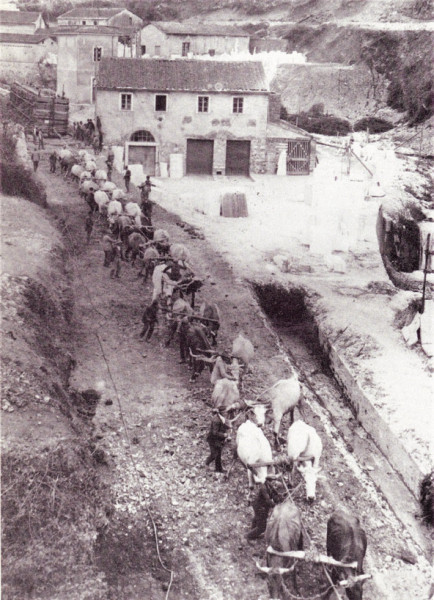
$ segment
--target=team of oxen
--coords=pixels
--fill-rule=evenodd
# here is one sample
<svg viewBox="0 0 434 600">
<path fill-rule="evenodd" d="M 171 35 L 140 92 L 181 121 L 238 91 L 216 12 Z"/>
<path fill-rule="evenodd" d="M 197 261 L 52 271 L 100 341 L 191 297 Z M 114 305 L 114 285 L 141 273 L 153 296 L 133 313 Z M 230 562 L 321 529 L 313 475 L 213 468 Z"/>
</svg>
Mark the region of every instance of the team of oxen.
<svg viewBox="0 0 434 600">
<path fill-rule="evenodd" d="M 224 432 L 236 431 L 236 456 L 245 467 L 250 490 L 273 481 L 281 481 L 286 493 L 284 498 L 274 506 L 267 522 L 265 531 L 266 553 L 266 566 L 256 565 L 267 575 L 270 597 L 274 600 L 298 597 L 297 564 L 300 559 L 322 564 L 328 587 L 317 595 L 326 599 L 344 592 L 350 600 L 362 599 L 362 584 L 369 576 L 363 574 L 363 562 L 367 545 L 366 536 L 357 517 L 339 509 L 332 514 L 327 525 L 327 557 L 305 549 L 308 538 L 299 509 L 294 503 L 291 490 L 296 470 L 300 473 L 304 482 L 307 502 L 314 502 L 323 446 L 317 431 L 303 420 L 294 420 L 295 407 L 304 419 L 301 387 L 295 371 L 289 378 L 279 380 L 252 400 L 247 398 L 244 381 L 254 357 L 254 347 L 250 340 L 241 333 L 234 339 L 230 355 L 216 350 L 221 315 L 216 304 L 204 301 L 197 312 L 193 299 L 203 283 L 195 276 L 191 263 L 191 255 L 185 244 L 171 243 L 167 231 L 153 227 L 150 217 L 137 202 L 127 201 L 124 192 L 107 179 L 106 172 L 98 169 L 94 157 L 84 150 L 75 155 L 68 149 L 59 152 L 61 169 L 65 175 L 78 181 L 80 194 L 88 203 L 90 211 L 109 227 L 102 240 L 106 259 L 118 252 L 120 259 L 139 266 L 138 276 L 146 282 L 151 275 L 153 288 L 150 304 L 144 309 L 141 337 L 150 342 L 160 318 L 167 324 L 166 347 L 177 335 L 180 352 L 180 363 L 187 363 L 191 371 L 190 381 L 194 381 L 208 367 L 212 386 L 211 403 L 214 419 Z M 272 446 L 264 432 L 264 425 L 272 421 L 273 443 L 275 450 L 279 451 L 286 440 L 286 451 L 273 458 Z M 291 422 L 285 439 L 280 436 L 282 420 L 287 413 Z M 217 450 L 216 470 L 220 460 L 222 441 Z"/>
</svg>

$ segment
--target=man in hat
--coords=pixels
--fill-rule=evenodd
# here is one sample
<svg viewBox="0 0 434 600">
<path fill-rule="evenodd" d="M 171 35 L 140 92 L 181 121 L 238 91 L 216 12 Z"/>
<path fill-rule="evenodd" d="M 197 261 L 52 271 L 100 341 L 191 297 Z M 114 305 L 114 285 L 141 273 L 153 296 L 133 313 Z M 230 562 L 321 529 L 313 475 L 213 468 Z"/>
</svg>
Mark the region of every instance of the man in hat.
<svg viewBox="0 0 434 600">
<path fill-rule="evenodd" d="M 246 539 L 253 540 L 258 538 L 266 531 L 267 520 L 270 510 L 277 504 L 283 501 L 283 494 L 280 493 L 268 478 L 259 488 L 257 495 L 253 501 L 252 505 L 254 512 L 254 516 L 252 522 L 252 528 L 246 535 Z"/>
<path fill-rule="evenodd" d="M 220 473 L 224 472 L 222 467 L 221 456 L 222 450 L 228 436 L 228 432 L 230 428 L 225 417 L 217 410 L 214 410 L 214 415 L 212 419 L 209 432 L 206 439 L 210 447 L 210 454 L 206 460 L 206 466 L 210 465 L 215 460 L 215 471 Z"/>
</svg>

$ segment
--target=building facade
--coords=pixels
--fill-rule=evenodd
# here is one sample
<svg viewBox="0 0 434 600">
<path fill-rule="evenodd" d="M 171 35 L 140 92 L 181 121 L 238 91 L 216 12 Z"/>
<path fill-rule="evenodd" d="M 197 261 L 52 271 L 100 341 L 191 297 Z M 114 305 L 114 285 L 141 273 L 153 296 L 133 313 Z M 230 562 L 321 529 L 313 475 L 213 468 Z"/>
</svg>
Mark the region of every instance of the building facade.
<svg viewBox="0 0 434 600">
<path fill-rule="evenodd" d="M 104 59 L 100 62 L 97 80 L 96 111 L 101 120 L 106 142 L 118 146 L 123 146 L 125 151 L 125 164 L 142 165 L 144 174 L 160 175 L 168 164 L 171 171 L 176 163 L 179 174 L 228 175 L 248 175 L 252 173 L 277 172 L 277 164 L 282 152 L 281 145 L 295 139 L 304 140 L 310 148 L 310 137 L 275 124 L 269 140 L 270 117 L 280 121 L 280 115 L 272 108 L 281 105 L 268 89 L 262 64 L 258 62 L 221 62 L 216 60 Z"/>
<path fill-rule="evenodd" d="M 116 27 L 106 26 L 72 26 L 74 27 L 57 28 L 56 33 L 58 44 L 57 79 L 57 91 L 59 95 L 65 94 L 73 103 L 93 103 L 95 99 L 95 85 L 97 68 L 102 58 L 118 56 L 120 51 L 119 39 L 125 32 Z"/>
<path fill-rule="evenodd" d="M 48 25 L 40 12 L 22 11 L 14 11 L 0 10 L 0 33 L 5 33 L 24 34 L 31 35 L 35 34 L 38 30 L 47 29 Z"/>
<path fill-rule="evenodd" d="M 47 34 L 43 33 L 33 34 L 5 33 L 0 33 L 0 74 L 7 81 L 11 81 L 15 80 L 31 82 L 38 77 L 38 66 L 43 64 L 50 65 L 55 69 L 57 50 L 57 42 L 54 36 L 48 34 L 49 30 L 46 30 Z"/>
<path fill-rule="evenodd" d="M 172 22 L 154 22 L 143 27 L 140 33 L 140 41 L 137 56 L 159 56 L 164 57 L 198 55 L 216 55 L 235 52 L 249 52 L 249 35 L 240 28 L 232 26 L 224 26 L 216 24 L 192 24 Z"/>
<path fill-rule="evenodd" d="M 58 26 L 79 26 L 83 25 L 90 26 L 112 26 L 114 27 L 139 29 L 142 25 L 142 20 L 136 15 L 130 11 L 124 8 L 92 8 L 85 7 L 73 9 L 59 16 L 57 20 Z"/>
</svg>

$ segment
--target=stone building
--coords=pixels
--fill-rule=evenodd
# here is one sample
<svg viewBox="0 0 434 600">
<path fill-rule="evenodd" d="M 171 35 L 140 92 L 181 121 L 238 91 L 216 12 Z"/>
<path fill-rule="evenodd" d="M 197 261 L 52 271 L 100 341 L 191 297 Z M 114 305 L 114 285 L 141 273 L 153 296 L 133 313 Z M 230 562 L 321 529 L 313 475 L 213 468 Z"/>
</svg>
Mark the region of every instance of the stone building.
<svg viewBox="0 0 434 600">
<path fill-rule="evenodd" d="M 55 75 L 57 48 L 57 42 L 55 36 L 48 30 L 41 29 L 39 33 L 33 34 L 9 33 L 0 33 L 0 76 L 7 81 L 12 81 L 16 80 L 29 82 L 38 81 L 39 71 L 39 65 L 51 66 Z"/>
<path fill-rule="evenodd" d="M 252 173 L 277 173 L 279 160 L 286 175 L 286 158 L 290 142 L 303 143 L 307 153 L 304 159 L 304 169 L 297 172 L 309 173 L 311 139 L 309 135 L 290 127 L 283 127 L 280 121 L 280 99 L 269 92 L 262 63 L 253 61 L 239 62 L 224 62 L 216 60 L 166 59 L 104 59 L 100 61 L 97 79 L 96 112 L 101 120 L 106 142 L 125 148 L 125 164 L 141 164 L 145 173 L 150 175 L 164 173 L 168 164 L 172 176 L 175 168 L 178 174 L 237 175 L 248 175 Z"/>
<path fill-rule="evenodd" d="M 67 12 L 59 16 L 57 20 L 58 26 L 76 26 L 80 25 L 97 26 L 130 27 L 134 29 L 139 29 L 143 24 L 142 19 L 127 9 L 119 7 L 102 8 L 78 7 Z"/>
<path fill-rule="evenodd" d="M 32 35 L 39 31 L 37 30 L 47 29 L 48 25 L 40 12 L 33 12 L 0 10 L 0 33 L 6 33 L 23 34 Z"/>
<path fill-rule="evenodd" d="M 39 66 L 44 62 L 51 66 L 54 72 L 57 50 L 56 40 L 40 12 L 2 11 L 0 13 L 0 76 L 6 81 L 11 82 L 15 80 L 29 82 L 38 81 L 39 75 Z"/>
<path fill-rule="evenodd" d="M 214 24 L 167 22 L 153 22 L 143 27 L 140 34 L 140 47 L 137 52 L 137 56 L 159 56 L 164 57 L 198 55 L 216 55 L 234 52 L 249 52 L 249 34 L 238 27 Z"/>
</svg>

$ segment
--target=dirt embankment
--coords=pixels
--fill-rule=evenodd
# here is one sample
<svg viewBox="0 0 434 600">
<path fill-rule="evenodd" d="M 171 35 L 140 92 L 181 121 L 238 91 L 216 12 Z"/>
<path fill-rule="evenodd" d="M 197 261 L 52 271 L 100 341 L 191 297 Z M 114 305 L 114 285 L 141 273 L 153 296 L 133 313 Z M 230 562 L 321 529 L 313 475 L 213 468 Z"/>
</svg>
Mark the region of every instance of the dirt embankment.
<svg viewBox="0 0 434 600">
<path fill-rule="evenodd" d="M 65 267 L 65 249 L 60 235 L 46 211 L 20 198 L 2 196 L 2 339 L 2 494 L 3 546 L 2 591 L 4 599 L 47 598 L 83 598 L 83 590 L 103 590 L 104 586 L 97 584 L 98 574 L 89 561 L 98 527 L 103 526 L 109 506 L 107 491 L 97 472 L 90 426 L 79 417 L 68 382 L 74 362 L 72 355 L 72 299 L 70 291 L 70 274 Z"/>
<path fill-rule="evenodd" d="M 309 62 L 318 64 L 297 67 L 296 72 L 292 66 L 281 66 L 275 81 L 276 90 L 282 93 L 285 107 L 290 111 L 299 108 L 306 111 L 315 103 L 324 102 L 325 111 L 351 119 L 360 118 L 386 107 L 399 111 L 412 123 L 418 123 L 428 118 L 432 112 L 431 100 L 432 80 L 431 70 L 433 33 L 429 31 L 378 31 L 367 28 L 325 24 L 319 25 L 272 26 L 266 34 L 288 39 L 288 50 L 305 53 Z M 297 86 L 291 81 L 297 75 Z M 337 63 L 334 67 L 324 63 Z"/>
</svg>

